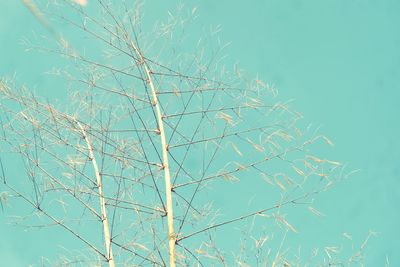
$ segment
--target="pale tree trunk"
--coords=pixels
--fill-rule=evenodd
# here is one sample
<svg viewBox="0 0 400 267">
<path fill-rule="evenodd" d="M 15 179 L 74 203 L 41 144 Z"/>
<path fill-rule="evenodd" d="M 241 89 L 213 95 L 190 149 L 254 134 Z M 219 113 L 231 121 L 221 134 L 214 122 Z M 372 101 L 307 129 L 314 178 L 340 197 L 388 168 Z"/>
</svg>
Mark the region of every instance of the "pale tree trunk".
<svg viewBox="0 0 400 267">
<path fill-rule="evenodd" d="M 152 98 L 152 104 L 155 108 L 161 141 L 163 161 L 163 166 L 165 182 L 166 204 L 167 221 L 168 229 L 169 253 L 169 259 L 170 267 L 176 267 L 176 254 L 175 250 L 176 242 L 176 238 L 174 230 L 173 200 L 172 199 L 172 189 L 169 166 L 168 159 L 168 151 L 163 122 L 161 111 L 155 87 L 153 82 L 152 75 L 151 71 L 147 65 L 145 59 L 135 45 L 131 41 L 131 45 L 135 52 L 138 56 L 141 64 L 143 64 L 146 75 L 147 83 L 150 87 Z"/>
<path fill-rule="evenodd" d="M 86 142 L 89 155 L 91 161 L 93 166 L 96 178 L 96 181 L 98 189 L 99 198 L 103 229 L 104 239 L 106 250 L 106 255 L 109 267 L 115 267 L 115 263 L 112 250 L 111 241 L 110 230 L 107 215 L 104 196 L 103 192 L 103 188 L 100 174 L 96 159 L 95 159 L 92 145 L 87 135 L 85 130 L 79 122 L 76 122 Z"/>
</svg>

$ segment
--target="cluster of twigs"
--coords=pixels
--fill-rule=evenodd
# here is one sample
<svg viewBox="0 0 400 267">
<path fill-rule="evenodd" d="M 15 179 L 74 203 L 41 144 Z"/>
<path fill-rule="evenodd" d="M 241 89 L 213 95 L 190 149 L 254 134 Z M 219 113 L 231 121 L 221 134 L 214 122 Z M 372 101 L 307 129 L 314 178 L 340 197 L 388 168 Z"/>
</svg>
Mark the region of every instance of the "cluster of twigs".
<svg viewBox="0 0 400 267">
<path fill-rule="evenodd" d="M 236 67 L 232 73 L 221 68 L 217 51 L 209 56 L 204 53 L 180 54 L 179 47 L 168 48 L 168 42 L 182 22 L 171 15 L 167 23 L 158 25 L 158 34 L 151 35 L 140 25 L 142 8 L 123 1 L 111 2 L 96 0 L 86 8 L 68 1 L 56 1 L 47 6 L 30 3 L 36 14 L 58 39 L 57 48 L 36 48 L 49 53 L 57 53 L 75 63 L 76 71 L 60 71 L 68 78 L 71 87 L 70 98 L 58 104 L 51 103 L 27 89 L 4 79 L 0 83 L 1 133 L 1 174 L 4 188 L 9 196 L 21 198 L 35 210 L 30 216 L 41 218 L 64 229 L 83 242 L 93 253 L 82 264 L 107 262 L 111 266 L 122 265 L 151 266 L 200 265 L 220 264 L 229 266 L 232 261 L 225 251 L 215 243 L 219 233 L 241 221 L 244 228 L 257 230 L 260 225 L 277 225 L 283 232 L 296 230 L 283 215 L 287 206 L 308 204 L 312 213 L 321 214 L 310 206 L 314 196 L 332 184 L 340 163 L 315 157 L 308 150 L 315 142 L 332 143 L 322 135 L 301 132 L 296 125 L 300 115 L 290 110 L 287 104 L 276 101 L 274 88 L 258 79 L 248 80 Z M 86 53 L 53 29 L 45 19 L 52 17 L 72 26 L 94 41 L 102 49 Z M 290 266 L 279 248 L 273 256 L 270 249 L 265 248 L 268 237 L 257 238 L 254 259 L 233 258 L 238 265 L 253 264 Z M 9 178 L 9 158 L 21 155 L 19 162 L 25 167 L 25 175 Z M 245 189 L 261 194 L 263 201 L 243 210 L 243 200 L 252 197 L 244 193 Z M 226 201 L 223 208 L 229 207 L 229 212 L 213 207 L 213 195 Z M 91 234 L 94 229 L 100 234 Z"/>
</svg>

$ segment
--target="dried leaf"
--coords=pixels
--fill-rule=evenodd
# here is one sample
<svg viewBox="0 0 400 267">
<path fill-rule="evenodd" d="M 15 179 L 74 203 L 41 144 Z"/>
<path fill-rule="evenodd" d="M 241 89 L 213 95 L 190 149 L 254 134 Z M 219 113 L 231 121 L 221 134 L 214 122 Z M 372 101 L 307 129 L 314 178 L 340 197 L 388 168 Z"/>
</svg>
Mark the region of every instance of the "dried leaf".
<svg viewBox="0 0 400 267">
<path fill-rule="evenodd" d="M 222 112 L 218 112 L 217 114 L 217 118 L 222 119 L 228 123 L 229 124 L 233 125 L 233 120 L 232 116 L 229 115 L 229 114 Z"/>
<path fill-rule="evenodd" d="M 322 137 L 326 143 L 330 145 L 330 146 L 334 146 L 334 143 L 329 139 L 325 136 L 322 136 Z"/>
<path fill-rule="evenodd" d="M 342 235 L 346 238 L 350 240 L 352 240 L 352 236 L 351 235 L 347 233 L 343 233 Z"/>
<path fill-rule="evenodd" d="M 301 176 L 304 176 L 305 174 L 302 170 L 293 165 L 292 166 L 292 167 L 296 172 L 297 173 Z"/>
<path fill-rule="evenodd" d="M 239 180 L 235 175 L 231 174 L 222 174 L 222 177 L 226 180 L 236 182 L 234 181 L 239 181 Z"/>
<path fill-rule="evenodd" d="M 238 168 L 237 167 L 238 172 L 239 170 L 243 170 L 246 169 L 246 166 L 243 165 L 237 162 L 234 162 L 234 163 Z"/>
<path fill-rule="evenodd" d="M 243 156 L 242 152 L 241 152 L 237 146 L 233 143 L 231 143 L 232 146 L 235 151 L 239 156 Z"/>
<path fill-rule="evenodd" d="M 255 81 L 258 86 L 265 88 L 266 87 L 266 83 L 260 79 L 256 79 Z"/>
<path fill-rule="evenodd" d="M 264 103 L 260 100 L 255 98 L 249 97 L 248 98 L 250 101 L 250 103 L 247 103 L 251 106 L 260 106 Z"/>
<path fill-rule="evenodd" d="M 146 251 L 150 251 L 146 246 L 139 243 L 132 243 L 131 245 L 138 248 Z"/>
<path fill-rule="evenodd" d="M 255 149 L 260 152 L 264 152 L 264 147 L 260 145 L 254 143 L 252 144 Z"/>
<path fill-rule="evenodd" d="M 314 208 L 310 206 L 308 208 L 310 211 L 311 212 L 316 215 L 320 217 L 325 217 L 325 215 L 321 212 Z"/>
<path fill-rule="evenodd" d="M 195 252 L 199 254 L 205 255 L 208 254 L 207 252 L 201 249 L 196 249 Z"/>
<path fill-rule="evenodd" d="M 85 6 L 89 3 L 88 2 L 87 0 L 74 0 L 75 3 L 81 5 L 81 6 Z"/>
<path fill-rule="evenodd" d="M 305 158 L 307 158 L 314 161 L 314 162 L 319 163 L 324 163 L 324 162 L 334 165 L 343 165 L 339 162 L 337 162 L 325 159 L 321 159 L 314 156 L 309 155 Z"/>
<path fill-rule="evenodd" d="M 275 179 L 274 179 L 276 184 L 283 190 L 286 191 L 286 189 L 284 185 L 275 177 Z"/>
<path fill-rule="evenodd" d="M 340 251 L 339 250 L 338 247 L 325 247 L 325 249 L 324 249 L 326 254 L 328 255 L 329 259 L 332 259 L 331 253 L 336 254 Z"/>
<path fill-rule="evenodd" d="M 290 230 L 296 233 L 298 233 L 297 231 L 285 218 L 281 217 L 277 217 L 277 219 L 286 225 L 289 229 Z"/>
<path fill-rule="evenodd" d="M 272 181 L 271 177 L 268 176 L 264 174 L 262 174 L 263 178 L 263 180 L 272 185 L 274 185 L 273 181 Z"/>
</svg>

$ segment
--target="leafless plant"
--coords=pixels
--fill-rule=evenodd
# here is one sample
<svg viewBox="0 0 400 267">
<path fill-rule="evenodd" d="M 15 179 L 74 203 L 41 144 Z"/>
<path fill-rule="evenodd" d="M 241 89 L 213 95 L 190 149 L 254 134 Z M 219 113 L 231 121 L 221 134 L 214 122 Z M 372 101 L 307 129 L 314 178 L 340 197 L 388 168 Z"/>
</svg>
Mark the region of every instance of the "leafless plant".
<svg viewBox="0 0 400 267">
<path fill-rule="evenodd" d="M 40 227 L 56 225 L 75 236 L 90 250 L 86 254 L 59 260 L 58 265 L 65 265 L 154 266 L 214 266 L 292 266 L 280 241 L 272 241 L 274 232 L 281 241 L 288 231 L 296 232 L 296 228 L 289 223 L 286 213 L 291 206 L 305 206 L 316 215 L 322 214 L 311 205 L 315 195 L 328 188 L 340 174 L 341 164 L 312 154 L 310 150 L 315 143 L 333 144 L 326 137 L 309 131 L 304 133 L 297 126 L 301 115 L 291 110 L 287 103 L 277 102 L 275 88 L 259 79 L 248 79 L 237 67 L 231 72 L 222 67 L 220 52 L 223 48 L 215 36 L 209 40 L 217 40 L 217 49 L 201 49 L 205 42 L 199 42 L 192 53 L 183 52 L 189 48 L 182 45 L 184 38 L 191 34 L 182 32 L 196 14 L 194 9 L 187 13 L 179 7 L 180 16 L 171 14 L 166 23 L 158 23 L 154 32 L 142 25 L 142 6 L 128 1 L 92 1 L 87 8 L 70 1 L 58 0 L 43 4 L 24 1 L 33 13 L 57 40 L 57 47 L 35 47 L 47 53 L 56 53 L 70 60 L 76 67 L 53 72 L 68 78 L 70 91 L 69 100 L 52 103 L 5 78 L 0 83 L 1 103 L 1 175 L 3 184 L 2 203 L 9 197 L 21 198 L 35 210 L 22 218 Z M 94 43 L 92 49 L 80 49 L 78 44 L 61 34 L 48 22 L 51 17 L 81 32 Z M 25 176 L 9 177 L 8 161 L 16 155 L 20 155 L 19 162 L 26 168 Z M 231 257 L 219 242 L 227 236 L 229 247 L 236 243 L 235 256 Z M 246 234 L 232 237 L 237 226 Z M 250 207 L 243 204 L 253 196 L 258 195 Z M 214 201 L 225 202 L 221 209 Z"/>
</svg>

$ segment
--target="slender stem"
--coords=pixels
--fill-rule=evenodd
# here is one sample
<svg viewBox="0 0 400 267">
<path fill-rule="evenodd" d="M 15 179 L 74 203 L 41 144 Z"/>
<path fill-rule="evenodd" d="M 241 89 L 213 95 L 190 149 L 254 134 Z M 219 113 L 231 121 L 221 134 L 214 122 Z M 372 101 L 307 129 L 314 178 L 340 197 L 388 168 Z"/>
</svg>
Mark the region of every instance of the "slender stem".
<svg viewBox="0 0 400 267">
<path fill-rule="evenodd" d="M 185 236 L 183 236 L 177 239 L 176 242 L 179 242 L 183 240 L 199 234 L 209 230 L 223 226 L 229 224 L 246 219 L 247 218 L 263 214 L 269 211 L 280 208 L 281 207 L 290 204 L 296 204 L 296 202 L 302 199 L 304 199 L 310 196 L 310 195 L 320 193 L 317 191 L 312 191 L 296 198 L 283 202 L 275 204 L 274 206 L 256 211 L 248 214 L 247 215 L 243 215 L 230 220 L 225 221 L 217 224 L 211 225 L 207 227 L 200 230 L 194 232 Z"/>
<path fill-rule="evenodd" d="M 131 45 L 133 49 L 138 56 L 140 61 L 143 65 L 147 80 L 147 84 L 149 85 L 151 92 L 153 105 L 156 111 L 156 113 L 161 141 L 162 149 L 163 165 L 165 182 L 166 204 L 166 208 L 168 229 L 169 251 L 170 267 L 175 267 L 176 265 L 175 247 L 176 243 L 176 238 L 174 230 L 173 200 L 172 199 L 172 188 L 169 168 L 168 157 L 168 152 L 163 121 L 162 115 L 155 88 L 154 83 L 152 77 L 152 73 L 146 63 L 145 59 L 136 46 L 132 41 Z"/>
<path fill-rule="evenodd" d="M 82 126 L 77 120 L 76 122 L 81 131 L 82 135 L 86 142 L 89 154 L 90 159 L 93 165 L 94 170 L 96 178 L 99 196 L 100 206 L 102 219 L 104 238 L 106 249 L 107 255 L 107 259 L 110 267 L 115 267 L 115 264 L 112 250 L 111 241 L 110 230 L 107 215 L 105 202 L 105 198 L 103 193 L 103 189 L 101 177 L 97 163 L 97 162 L 94 156 L 93 148 L 84 128 Z"/>
</svg>

